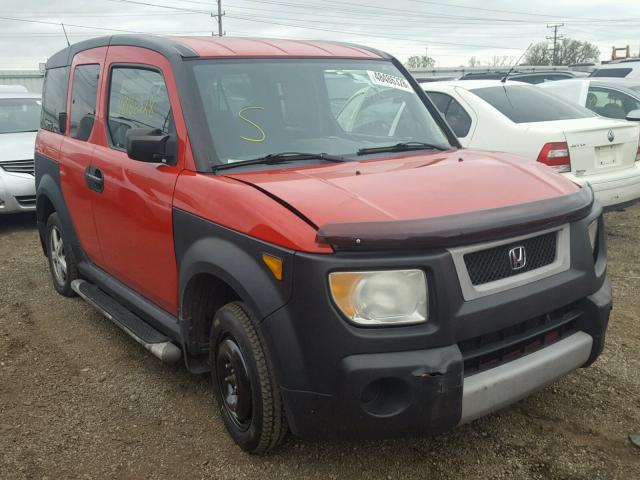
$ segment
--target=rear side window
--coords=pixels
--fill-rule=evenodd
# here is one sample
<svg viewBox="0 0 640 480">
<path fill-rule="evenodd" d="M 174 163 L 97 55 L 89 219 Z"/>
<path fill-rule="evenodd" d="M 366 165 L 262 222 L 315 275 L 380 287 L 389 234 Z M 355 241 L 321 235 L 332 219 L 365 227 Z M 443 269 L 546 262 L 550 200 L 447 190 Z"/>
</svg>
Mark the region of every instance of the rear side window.
<svg viewBox="0 0 640 480">
<path fill-rule="evenodd" d="M 632 70 L 631 68 L 606 68 L 604 69 L 598 69 L 591 73 L 590 77 L 615 77 L 622 78 L 627 76 Z"/>
<path fill-rule="evenodd" d="M 108 120 L 108 130 L 113 148 L 126 149 L 126 132 L 132 128 L 138 128 L 157 129 L 164 133 L 173 133 L 173 121 L 169 99 L 163 76 L 159 71 L 140 68 L 124 67 L 117 67 L 112 70 L 109 97 Z"/>
<path fill-rule="evenodd" d="M 96 64 L 82 65 L 76 66 L 74 70 L 72 92 L 72 99 L 70 125 L 70 136 L 79 140 L 86 141 L 89 137 L 92 130 L 95 118 L 97 90 L 100 66 Z"/>
<path fill-rule="evenodd" d="M 42 105 L 41 128 L 57 133 L 61 133 L 58 120 L 60 113 L 66 112 L 66 105 L 69 74 L 69 67 L 59 67 L 61 68 L 50 69 L 46 71 L 43 93 Z"/>
<path fill-rule="evenodd" d="M 470 91 L 491 105 L 512 121 L 516 123 L 522 123 L 584 118 L 596 116 L 592 112 L 578 105 L 574 105 L 537 87 L 519 86 L 512 85 L 508 86 L 502 86 L 479 88 Z"/>
<path fill-rule="evenodd" d="M 587 97 L 586 104 L 587 108 L 605 117 L 620 119 L 624 119 L 629 112 L 640 108 L 640 102 L 628 95 L 621 92 L 605 88 L 594 87 L 590 87 Z"/>
<path fill-rule="evenodd" d="M 438 92 L 428 92 L 428 95 L 443 115 L 457 137 L 462 138 L 467 136 L 471 127 L 472 119 L 458 101 L 449 95 Z"/>
</svg>

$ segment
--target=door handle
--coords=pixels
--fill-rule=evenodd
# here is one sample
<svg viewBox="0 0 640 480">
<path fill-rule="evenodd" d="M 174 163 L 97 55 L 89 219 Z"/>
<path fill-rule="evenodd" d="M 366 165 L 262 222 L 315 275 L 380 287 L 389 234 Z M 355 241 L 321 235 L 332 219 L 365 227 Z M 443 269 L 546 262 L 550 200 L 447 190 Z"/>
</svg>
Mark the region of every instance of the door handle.
<svg viewBox="0 0 640 480">
<path fill-rule="evenodd" d="M 104 190 L 104 178 L 100 169 L 96 167 L 92 166 L 88 166 L 85 170 L 85 181 L 89 189 L 94 191 L 100 193 Z"/>
</svg>

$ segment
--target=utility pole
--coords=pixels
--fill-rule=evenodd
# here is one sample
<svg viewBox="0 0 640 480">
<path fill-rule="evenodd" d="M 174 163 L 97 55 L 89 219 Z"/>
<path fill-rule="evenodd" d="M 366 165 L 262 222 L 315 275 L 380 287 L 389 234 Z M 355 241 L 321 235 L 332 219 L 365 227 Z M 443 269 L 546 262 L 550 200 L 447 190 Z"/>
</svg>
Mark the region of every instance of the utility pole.
<svg viewBox="0 0 640 480">
<path fill-rule="evenodd" d="M 222 18 L 225 14 L 226 13 L 222 11 L 222 0 L 217 0 L 217 14 L 211 13 L 211 17 L 213 18 L 217 18 L 218 28 L 218 36 L 221 36 L 220 37 L 224 35 L 222 27 Z M 212 36 L 214 36 L 214 34 L 212 31 Z"/>
<path fill-rule="evenodd" d="M 557 41 L 562 39 L 563 37 L 562 35 L 558 35 L 558 28 L 563 27 L 565 23 L 559 23 L 555 24 L 547 24 L 547 28 L 553 28 L 553 37 L 546 36 L 547 40 L 552 40 L 553 44 L 552 65 L 557 65 L 558 60 L 557 57 Z"/>
</svg>

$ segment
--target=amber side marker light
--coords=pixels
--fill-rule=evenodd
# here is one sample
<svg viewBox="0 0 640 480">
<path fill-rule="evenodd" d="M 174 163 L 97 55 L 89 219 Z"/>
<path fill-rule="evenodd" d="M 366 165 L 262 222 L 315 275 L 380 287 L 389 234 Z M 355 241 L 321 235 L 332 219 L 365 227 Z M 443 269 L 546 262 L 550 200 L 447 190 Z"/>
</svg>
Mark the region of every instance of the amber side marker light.
<svg viewBox="0 0 640 480">
<path fill-rule="evenodd" d="M 265 264 L 269 269 L 277 280 L 282 280 L 283 263 L 282 259 L 266 253 L 262 253 L 262 259 Z"/>
</svg>

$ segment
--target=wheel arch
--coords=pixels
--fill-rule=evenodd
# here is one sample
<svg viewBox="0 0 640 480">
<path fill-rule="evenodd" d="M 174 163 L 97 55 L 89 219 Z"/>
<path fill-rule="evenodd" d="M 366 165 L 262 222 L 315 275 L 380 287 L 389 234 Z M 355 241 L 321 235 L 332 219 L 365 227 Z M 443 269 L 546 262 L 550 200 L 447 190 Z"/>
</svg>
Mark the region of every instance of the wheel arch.
<svg viewBox="0 0 640 480">
<path fill-rule="evenodd" d="M 241 301 L 248 309 L 257 323 L 258 328 L 262 320 L 286 303 L 289 298 L 293 254 L 289 254 L 289 258 L 283 258 L 283 252 L 275 252 L 265 244 L 233 232 L 226 231 L 216 235 L 209 235 L 196 239 L 183 249 L 177 246 L 176 251 L 179 267 L 179 295 L 181 331 L 186 350 L 190 355 L 201 356 L 207 352 L 211 322 L 216 311 L 224 305 L 233 301 Z M 271 272 L 261 261 L 263 251 L 282 258 L 284 267 L 282 280 L 276 280 Z M 225 235 L 242 237 L 233 240 Z M 246 248 L 245 241 L 252 247 Z"/>
</svg>

